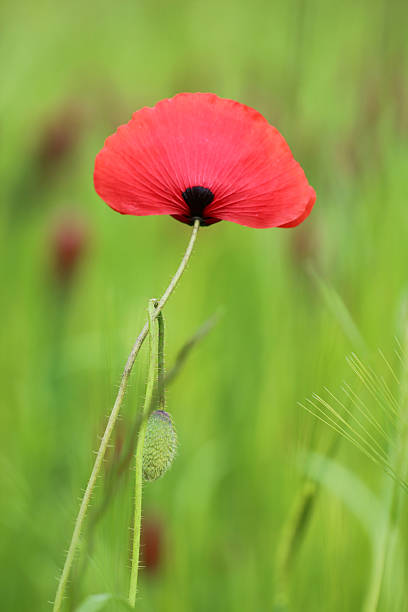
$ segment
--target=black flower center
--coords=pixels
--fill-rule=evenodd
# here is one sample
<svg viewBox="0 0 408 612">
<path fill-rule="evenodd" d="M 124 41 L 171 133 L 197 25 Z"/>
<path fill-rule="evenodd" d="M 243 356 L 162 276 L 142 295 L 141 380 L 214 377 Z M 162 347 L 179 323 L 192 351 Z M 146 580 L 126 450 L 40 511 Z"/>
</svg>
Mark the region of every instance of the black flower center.
<svg viewBox="0 0 408 612">
<path fill-rule="evenodd" d="M 191 225 L 197 217 L 203 226 L 206 224 L 205 220 L 204 209 L 214 200 L 214 195 L 210 189 L 200 186 L 194 186 L 186 189 L 181 195 L 188 206 L 190 211 L 190 219 Z"/>
</svg>

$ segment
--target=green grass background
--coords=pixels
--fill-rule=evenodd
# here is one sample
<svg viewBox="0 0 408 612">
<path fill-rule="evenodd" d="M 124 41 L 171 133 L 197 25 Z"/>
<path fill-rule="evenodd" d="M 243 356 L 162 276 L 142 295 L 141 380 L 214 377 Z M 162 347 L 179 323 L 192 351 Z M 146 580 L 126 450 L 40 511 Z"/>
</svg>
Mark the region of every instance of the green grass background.
<svg viewBox="0 0 408 612">
<path fill-rule="evenodd" d="M 188 1 L 13 2 L 4 0 L 0 9 L 0 132 L 2 141 L 0 235 L 1 287 L 0 608 L 6 612 L 49 610 L 78 505 L 126 357 L 145 318 L 148 298 L 161 294 L 176 267 L 189 237 L 189 228 L 166 217 L 123 217 L 111 211 L 94 192 L 92 178 L 94 157 L 109 134 L 139 108 L 181 91 L 211 91 L 257 108 L 282 132 L 318 194 L 315 209 L 304 225 L 292 230 L 254 230 L 223 222 L 201 231 L 190 267 L 166 309 L 168 365 L 203 321 L 220 309 L 224 314 L 212 332 L 197 346 L 168 395 L 168 408 L 176 422 L 181 447 L 173 468 L 161 481 L 144 486 L 144 514 L 162 524 L 162 556 L 156 573 L 142 572 L 137 609 L 144 612 L 273 611 L 280 589 L 276 565 L 283 530 L 305 479 L 305 452 L 327 453 L 334 436 L 303 410 L 297 403 L 327 385 L 334 390 L 351 374 L 344 358 L 353 350 L 362 351 L 333 302 L 326 300 L 307 268 L 311 266 L 346 305 L 365 343 L 367 360 L 380 346 L 394 364 L 395 335 L 402 339 L 401 317 L 408 287 L 408 76 L 407 10 L 405 2 L 378 0 L 335 3 L 318 0 Z M 338 492 L 335 477 L 320 490 L 291 570 L 288 609 L 307 611 L 359 611 L 366 600 L 375 558 L 364 520 Z M 91 593 L 127 594 L 133 470 L 128 472 L 99 525 L 85 575 L 66 604 L 69 610 Z M 70 290 L 61 301 L 53 275 L 52 229 L 61 209 L 80 216 L 88 229 L 87 248 Z M 387 547 L 378 610 L 407 610 L 407 598 L 395 598 L 406 578 L 406 513 L 403 509 L 398 524 L 402 553 L 397 562 Z M 382 471 L 345 441 L 336 446 L 336 460 L 382 499 L 390 485 Z M 125 437 L 142 402 L 146 372 L 145 353 L 136 363 L 118 432 Z M 73 140 L 57 160 L 40 154 L 56 126 Z M 99 505 L 105 485 L 101 479 L 92 507 Z M 359 506 L 358 488 L 352 488 L 352 500 Z"/>
</svg>

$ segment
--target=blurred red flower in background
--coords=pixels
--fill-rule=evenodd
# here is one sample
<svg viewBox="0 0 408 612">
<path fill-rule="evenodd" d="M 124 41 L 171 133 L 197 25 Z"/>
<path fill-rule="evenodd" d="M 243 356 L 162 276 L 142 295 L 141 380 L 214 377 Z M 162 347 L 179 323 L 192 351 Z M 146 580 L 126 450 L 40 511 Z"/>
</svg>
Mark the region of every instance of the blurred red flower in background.
<svg viewBox="0 0 408 612">
<path fill-rule="evenodd" d="M 158 570 L 162 560 L 163 552 L 163 525 L 157 518 L 145 516 L 142 518 L 140 547 L 141 553 L 141 567 L 148 571 L 150 573 L 154 573 Z"/>
<path fill-rule="evenodd" d="M 191 224 L 199 217 L 202 226 L 225 220 L 256 228 L 296 226 L 308 216 L 314 204 L 316 196 L 301 167 L 295 160 L 283 136 L 258 112 L 248 106 L 208 93 L 183 93 L 160 102 L 152 108 L 145 107 L 135 113 L 130 121 L 107 139 L 95 162 L 94 182 L 96 191 L 109 206 L 122 214 L 141 215 L 168 214 L 185 223 Z"/>
</svg>

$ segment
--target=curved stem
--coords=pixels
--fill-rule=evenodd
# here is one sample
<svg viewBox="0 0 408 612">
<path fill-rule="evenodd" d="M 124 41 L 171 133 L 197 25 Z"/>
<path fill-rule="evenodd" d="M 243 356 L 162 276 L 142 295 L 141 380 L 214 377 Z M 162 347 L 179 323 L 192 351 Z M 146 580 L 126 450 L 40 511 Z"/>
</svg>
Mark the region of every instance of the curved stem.
<svg viewBox="0 0 408 612">
<path fill-rule="evenodd" d="M 110 439 L 116 421 L 124 398 L 129 377 L 137 355 L 148 333 L 148 323 L 146 323 L 137 338 L 129 355 L 122 375 L 118 393 L 107 423 L 106 428 L 99 447 L 91 474 L 82 499 L 63 569 L 59 581 L 52 612 L 59 612 L 61 608 L 66 585 L 79 543 L 83 524 L 93 491 Z M 199 220 L 195 220 L 192 233 L 186 251 L 180 264 L 168 287 L 159 301 L 152 316 L 156 318 L 169 299 L 185 269 L 191 256 L 196 239 L 200 224 Z"/>
<path fill-rule="evenodd" d="M 153 316 L 155 308 L 155 300 L 149 301 L 149 364 L 147 385 L 142 414 L 142 421 L 140 427 L 137 441 L 135 463 L 135 506 L 131 573 L 129 595 L 129 603 L 134 609 L 136 601 L 139 561 L 142 501 L 143 469 L 143 454 L 146 425 L 149 411 L 152 400 L 157 370 L 158 356 L 158 335 Z"/>
</svg>

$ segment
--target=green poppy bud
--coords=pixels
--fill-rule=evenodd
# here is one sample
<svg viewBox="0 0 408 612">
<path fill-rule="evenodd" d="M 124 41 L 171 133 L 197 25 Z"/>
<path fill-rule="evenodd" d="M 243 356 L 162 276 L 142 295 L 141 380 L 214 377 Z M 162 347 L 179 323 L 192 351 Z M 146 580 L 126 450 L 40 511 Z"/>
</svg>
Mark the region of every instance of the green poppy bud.
<svg viewBox="0 0 408 612">
<path fill-rule="evenodd" d="M 177 446 L 177 435 L 170 415 L 165 410 L 156 410 L 150 416 L 147 421 L 143 454 L 143 478 L 148 481 L 152 481 L 158 479 L 167 471 L 171 464 L 175 455 Z"/>
</svg>

